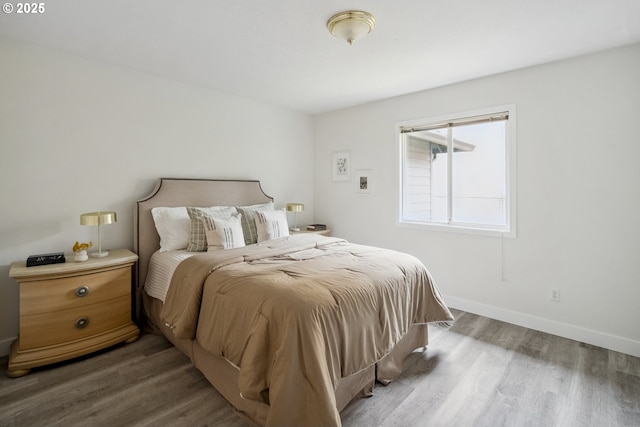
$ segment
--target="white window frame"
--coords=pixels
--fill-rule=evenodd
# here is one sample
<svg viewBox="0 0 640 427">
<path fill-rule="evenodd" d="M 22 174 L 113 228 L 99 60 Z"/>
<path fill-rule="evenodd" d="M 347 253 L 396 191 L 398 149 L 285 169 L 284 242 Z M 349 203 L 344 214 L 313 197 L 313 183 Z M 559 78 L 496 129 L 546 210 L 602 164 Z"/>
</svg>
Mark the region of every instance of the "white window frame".
<svg viewBox="0 0 640 427">
<path fill-rule="evenodd" d="M 427 230 L 452 232 L 490 236 L 516 238 L 516 104 L 498 106 L 463 112 L 406 121 L 396 123 L 395 129 L 396 141 L 397 188 L 396 209 L 396 226 Z M 403 220 L 403 205 L 404 149 L 402 128 L 424 126 L 432 124 L 451 122 L 457 120 L 493 114 L 507 112 L 509 116 L 505 132 L 506 142 L 505 152 L 506 192 L 507 201 L 506 206 L 506 226 L 495 226 L 449 222 L 411 221 Z"/>
</svg>

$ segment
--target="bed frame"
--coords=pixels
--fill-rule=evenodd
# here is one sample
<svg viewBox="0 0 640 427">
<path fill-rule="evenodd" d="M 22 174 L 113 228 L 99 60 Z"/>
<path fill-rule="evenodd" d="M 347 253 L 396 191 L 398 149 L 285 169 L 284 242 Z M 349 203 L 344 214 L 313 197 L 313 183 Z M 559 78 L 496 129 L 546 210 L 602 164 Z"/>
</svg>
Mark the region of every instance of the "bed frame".
<svg viewBox="0 0 640 427">
<path fill-rule="evenodd" d="M 153 191 L 147 196 L 136 202 L 134 224 L 134 250 L 139 256 L 136 274 L 136 304 L 139 322 L 145 322 L 147 329 L 157 333 L 161 333 L 181 351 L 191 358 L 192 362 L 205 376 L 212 385 L 243 415 L 260 425 L 264 425 L 269 411 L 269 405 L 241 398 L 238 386 L 239 368 L 222 357 L 208 353 L 197 341 L 176 339 L 160 318 L 162 302 L 147 295 L 143 290 L 150 258 L 154 252 L 160 248 L 159 239 L 150 210 L 155 207 L 168 207 L 191 206 L 197 207 L 220 206 L 245 206 L 273 201 L 262 189 L 259 180 L 222 180 L 161 178 Z M 341 410 L 355 397 L 372 395 L 375 381 L 387 383 L 401 373 L 403 359 L 415 349 L 426 346 L 428 341 L 428 332 L 427 325 L 414 325 L 409 332 L 387 356 L 365 370 L 339 380 L 336 390 L 337 409 Z"/>
</svg>

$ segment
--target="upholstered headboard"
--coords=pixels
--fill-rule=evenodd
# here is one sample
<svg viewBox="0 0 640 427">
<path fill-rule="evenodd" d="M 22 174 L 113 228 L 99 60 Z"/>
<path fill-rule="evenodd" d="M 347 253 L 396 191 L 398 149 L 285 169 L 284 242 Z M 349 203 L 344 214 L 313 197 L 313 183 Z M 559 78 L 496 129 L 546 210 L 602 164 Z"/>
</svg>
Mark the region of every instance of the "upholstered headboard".
<svg viewBox="0 0 640 427">
<path fill-rule="evenodd" d="M 153 191 L 147 196 L 137 201 L 134 216 L 134 251 L 139 255 L 136 277 L 136 287 L 139 291 L 144 285 L 151 255 L 160 248 L 160 239 L 155 227 L 151 211 L 155 207 L 173 207 L 188 206 L 199 207 L 222 206 L 244 206 L 272 201 L 272 197 L 265 195 L 258 180 L 222 180 L 161 178 Z"/>
</svg>

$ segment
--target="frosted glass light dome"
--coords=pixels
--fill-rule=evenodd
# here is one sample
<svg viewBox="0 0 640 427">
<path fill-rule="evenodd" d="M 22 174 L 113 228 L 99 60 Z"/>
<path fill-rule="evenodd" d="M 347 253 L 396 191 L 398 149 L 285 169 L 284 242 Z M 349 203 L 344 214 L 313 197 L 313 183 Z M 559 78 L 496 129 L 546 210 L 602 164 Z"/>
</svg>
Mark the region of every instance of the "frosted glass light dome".
<svg viewBox="0 0 640 427">
<path fill-rule="evenodd" d="M 346 41 L 351 45 L 355 41 L 363 37 L 372 31 L 375 25 L 375 18 L 367 12 L 361 11 L 345 11 L 332 16 L 327 23 L 328 30 L 335 36 Z"/>
</svg>

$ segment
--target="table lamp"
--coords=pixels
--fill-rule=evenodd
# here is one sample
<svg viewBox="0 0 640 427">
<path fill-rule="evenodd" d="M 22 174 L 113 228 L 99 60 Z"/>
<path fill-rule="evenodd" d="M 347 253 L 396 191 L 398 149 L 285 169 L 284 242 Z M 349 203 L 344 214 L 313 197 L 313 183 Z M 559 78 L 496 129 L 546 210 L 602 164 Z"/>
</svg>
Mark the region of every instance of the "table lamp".
<svg viewBox="0 0 640 427">
<path fill-rule="evenodd" d="M 98 225 L 98 252 L 93 252 L 89 255 L 92 257 L 105 257 L 109 255 L 109 251 L 102 251 L 101 242 L 101 230 L 100 226 L 104 224 L 111 224 L 117 222 L 116 216 L 116 212 L 110 211 L 103 211 L 99 212 L 93 212 L 81 214 L 80 221 L 81 225 Z"/>
<path fill-rule="evenodd" d="M 304 211 L 304 204 L 300 203 L 287 203 L 286 206 L 286 210 L 290 212 L 294 212 L 294 226 L 289 230 L 294 231 L 300 231 L 300 230 L 297 226 L 297 213 L 300 212 Z"/>
</svg>

